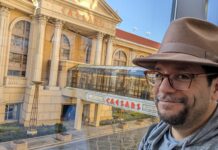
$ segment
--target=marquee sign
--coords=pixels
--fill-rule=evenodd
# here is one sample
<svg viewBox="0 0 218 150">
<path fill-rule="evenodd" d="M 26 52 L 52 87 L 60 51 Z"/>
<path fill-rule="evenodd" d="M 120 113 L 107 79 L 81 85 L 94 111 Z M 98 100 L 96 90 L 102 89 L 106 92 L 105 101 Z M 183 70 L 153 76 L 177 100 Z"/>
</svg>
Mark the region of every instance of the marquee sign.
<svg viewBox="0 0 218 150">
<path fill-rule="evenodd" d="M 66 96 L 73 97 L 77 97 L 78 99 L 82 99 L 82 100 L 94 103 L 102 104 L 118 108 L 142 113 L 154 116 L 157 116 L 157 112 L 156 107 L 154 101 L 142 99 L 134 98 L 130 97 L 122 96 L 111 94 L 100 92 L 82 89 L 74 88 L 64 88 L 63 92 L 62 94 Z"/>
<path fill-rule="evenodd" d="M 94 92 L 89 91 L 86 95 L 86 100 L 91 102 L 98 103 L 102 104 L 107 105 L 118 108 L 132 111 L 139 112 L 150 115 L 155 116 L 157 116 L 157 113 L 154 101 L 146 100 L 139 99 L 135 98 L 128 97 L 116 95 L 103 93 L 98 92 Z"/>
<path fill-rule="evenodd" d="M 141 105 L 141 103 L 128 100 L 119 99 L 115 99 L 110 97 L 106 97 L 105 100 L 106 104 L 109 105 L 121 108 L 132 110 L 137 111 L 141 110 L 142 103 Z"/>
</svg>

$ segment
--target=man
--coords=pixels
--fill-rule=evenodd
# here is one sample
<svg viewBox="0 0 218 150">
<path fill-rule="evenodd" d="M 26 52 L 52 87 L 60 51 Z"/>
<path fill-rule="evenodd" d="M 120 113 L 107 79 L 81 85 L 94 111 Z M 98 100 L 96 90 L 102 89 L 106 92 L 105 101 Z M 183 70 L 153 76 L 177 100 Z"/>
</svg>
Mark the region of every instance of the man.
<svg viewBox="0 0 218 150">
<path fill-rule="evenodd" d="M 161 122 L 149 128 L 147 133 L 143 138 L 139 146 L 139 150 L 192 150 L 214 150 L 218 149 L 218 108 L 217 108 L 218 92 L 218 27 L 205 21 L 192 18 L 181 18 L 171 23 L 161 45 L 157 54 L 154 54 L 144 58 L 137 58 L 133 60 L 133 63 L 139 66 L 149 69 L 145 74 L 148 81 L 153 88 L 155 96 L 155 102 Z"/>
</svg>

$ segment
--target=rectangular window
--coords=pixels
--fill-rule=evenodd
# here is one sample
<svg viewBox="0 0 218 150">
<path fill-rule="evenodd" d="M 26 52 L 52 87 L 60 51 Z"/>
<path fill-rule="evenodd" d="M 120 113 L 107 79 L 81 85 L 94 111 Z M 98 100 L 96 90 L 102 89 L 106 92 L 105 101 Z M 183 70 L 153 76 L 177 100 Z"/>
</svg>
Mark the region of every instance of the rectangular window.
<svg viewBox="0 0 218 150">
<path fill-rule="evenodd" d="M 22 76 L 22 75 L 21 71 L 15 70 L 8 70 L 8 75 L 11 76 Z"/>
<path fill-rule="evenodd" d="M 7 104 L 5 108 L 5 120 L 17 120 L 18 121 L 19 120 L 20 108 L 20 104 Z"/>
</svg>

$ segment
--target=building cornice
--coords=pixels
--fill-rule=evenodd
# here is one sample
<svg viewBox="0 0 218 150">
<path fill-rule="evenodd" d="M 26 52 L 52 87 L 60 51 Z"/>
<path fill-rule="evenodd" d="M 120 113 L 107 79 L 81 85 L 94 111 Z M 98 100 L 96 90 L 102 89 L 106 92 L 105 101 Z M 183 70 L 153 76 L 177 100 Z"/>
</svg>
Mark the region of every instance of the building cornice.
<svg viewBox="0 0 218 150">
<path fill-rule="evenodd" d="M 116 37 L 113 43 L 115 45 L 119 45 L 125 47 L 131 48 L 137 51 L 145 52 L 151 54 L 156 53 L 158 49 L 156 48 L 152 48 L 154 47 L 147 46 L 140 44 L 136 43 L 123 39 Z"/>
<path fill-rule="evenodd" d="M 27 0 L 0 0 L 0 5 L 5 6 L 11 9 L 17 9 L 24 12 L 29 14 L 33 14 L 34 12 L 35 7 L 34 7 L 33 3 Z"/>
</svg>

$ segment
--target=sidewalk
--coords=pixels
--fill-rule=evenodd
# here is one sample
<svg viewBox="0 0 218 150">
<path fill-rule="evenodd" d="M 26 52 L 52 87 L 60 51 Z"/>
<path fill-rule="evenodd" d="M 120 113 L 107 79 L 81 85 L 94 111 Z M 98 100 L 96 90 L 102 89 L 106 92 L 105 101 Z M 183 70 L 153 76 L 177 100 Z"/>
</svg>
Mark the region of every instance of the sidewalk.
<svg viewBox="0 0 218 150">
<path fill-rule="evenodd" d="M 152 120 L 148 118 L 149 119 L 145 119 L 141 122 L 134 121 L 130 121 L 126 122 L 127 127 L 126 125 L 123 129 L 118 125 L 120 124 L 106 125 L 98 127 L 89 126 L 85 126 L 80 130 L 76 130 L 74 129 L 67 132 L 67 133 L 72 134 L 72 140 L 67 142 L 64 142 L 56 139 L 56 134 L 49 135 L 45 136 L 32 138 L 26 139 L 25 140 L 28 144 L 28 149 L 30 150 L 45 149 L 48 147 L 54 146 L 57 145 L 61 145 L 73 142 L 80 141 L 97 137 L 108 135 L 115 133 L 123 132 L 124 131 L 147 127 L 151 124 L 152 124 Z M 11 142 L 2 142 L 4 143 L 0 143 L 0 150 L 12 150 L 11 146 Z"/>
</svg>

